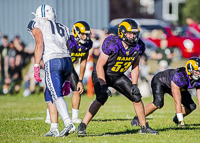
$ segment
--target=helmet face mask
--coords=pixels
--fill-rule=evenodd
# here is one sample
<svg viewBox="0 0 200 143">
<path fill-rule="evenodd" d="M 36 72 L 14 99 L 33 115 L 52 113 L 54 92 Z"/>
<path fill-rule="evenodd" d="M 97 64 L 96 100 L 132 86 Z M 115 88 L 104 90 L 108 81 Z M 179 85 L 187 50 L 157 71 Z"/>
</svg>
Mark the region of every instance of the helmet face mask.
<svg viewBox="0 0 200 143">
<path fill-rule="evenodd" d="M 88 23 L 84 21 L 79 21 L 75 23 L 72 30 L 73 35 L 75 38 L 75 40 L 81 44 L 84 44 L 90 40 L 90 36 L 91 32 L 90 27 Z M 85 36 L 84 35 L 86 35 L 86 39 L 85 40 L 81 38 Z"/>
<path fill-rule="evenodd" d="M 123 41 L 129 45 L 132 46 L 136 46 L 137 42 L 138 42 L 139 38 L 140 31 L 138 25 L 134 20 L 130 19 L 126 19 L 124 20 L 119 24 L 118 31 L 118 35 L 122 40 Z M 131 38 L 127 37 L 126 33 L 133 33 L 134 37 L 133 35 L 133 38 L 129 39 Z"/>
<path fill-rule="evenodd" d="M 198 69 L 197 71 L 195 70 L 191 71 L 193 72 L 192 77 L 194 80 L 198 80 L 200 77 L 200 71 Z"/>
<path fill-rule="evenodd" d="M 199 80 L 200 78 L 200 58 L 196 57 L 193 57 L 189 59 L 186 64 L 186 71 L 189 76 L 193 79 L 195 80 Z"/>
<path fill-rule="evenodd" d="M 38 17 L 53 21 L 56 21 L 56 15 L 55 11 L 51 6 L 47 5 L 41 5 L 36 9 L 36 13 L 34 13 L 36 14 L 32 13 L 36 16 L 34 17 Z"/>
</svg>

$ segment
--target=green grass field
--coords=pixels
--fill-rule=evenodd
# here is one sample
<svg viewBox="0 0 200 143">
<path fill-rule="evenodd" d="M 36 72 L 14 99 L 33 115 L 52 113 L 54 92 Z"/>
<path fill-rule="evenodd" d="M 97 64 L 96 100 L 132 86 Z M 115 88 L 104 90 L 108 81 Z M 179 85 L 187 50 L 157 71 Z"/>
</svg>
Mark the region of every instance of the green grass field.
<svg viewBox="0 0 200 143">
<path fill-rule="evenodd" d="M 77 142 L 86 143 L 84 142 L 99 143 L 113 143 L 122 142 L 126 143 L 135 142 L 153 142 L 151 143 L 159 142 L 178 142 L 182 143 L 188 142 L 192 143 L 196 142 L 200 142 L 200 116 L 198 108 L 190 115 L 184 119 L 187 125 L 185 128 L 177 128 L 172 119 L 175 113 L 174 102 L 172 97 L 166 95 L 165 100 L 165 106 L 151 115 L 147 117 L 147 121 L 148 121 L 151 127 L 159 131 L 159 135 L 139 134 L 139 127 L 132 127 L 130 123 L 135 114 L 132 104 L 129 100 L 122 96 L 116 96 L 110 97 L 106 103 L 99 111 L 90 123 L 87 128 L 88 136 L 83 137 L 79 137 L 76 133 L 70 135 L 64 138 L 46 137 L 42 137 L 49 129 L 51 125 L 44 123 L 46 115 L 46 104 L 44 101 L 42 94 L 37 94 L 25 98 L 20 94 L 16 95 L 12 95 L 0 96 L 0 114 L 1 118 L 0 125 L 0 142 L 30 142 L 34 143 L 47 142 L 68 142 L 72 143 Z M 83 94 L 82 98 L 79 117 L 83 118 L 86 111 L 89 105 L 94 99 L 96 97 L 90 98 Z M 71 97 L 66 97 L 65 99 L 68 105 L 69 112 L 71 116 Z M 143 98 L 144 104 L 146 104 L 152 101 L 152 97 L 147 98 Z M 62 121 L 59 116 L 59 130 L 61 131 L 64 126 Z M 197 103 L 197 99 L 198 98 L 194 97 L 195 102 Z M 79 124 L 75 124 L 77 128 Z"/>
</svg>

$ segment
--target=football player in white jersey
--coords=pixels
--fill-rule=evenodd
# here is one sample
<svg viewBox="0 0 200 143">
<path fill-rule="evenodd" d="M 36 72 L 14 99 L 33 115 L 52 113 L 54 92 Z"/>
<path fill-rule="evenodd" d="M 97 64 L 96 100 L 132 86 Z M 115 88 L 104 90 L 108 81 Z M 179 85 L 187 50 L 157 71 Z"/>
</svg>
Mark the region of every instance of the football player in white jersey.
<svg viewBox="0 0 200 143">
<path fill-rule="evenodd" d="M 84 89 L 82 82 L 83 77 L 84 75 L 88 57 L 89 53 L 89 51 L 92 47 L 93 43 L 90 37 L 91 32 L 89 24 L 85 21 L 78 21 L 73 25 L 72 32 L 74 34 L 72 34 L 67 42 L 67 47 L 71 54 L 71 58 L 73 63 L 80 61 L 80 71 L 78 76 L 77 71 L 74 70 L 76 69 L 73 69 L 71 75 L 67 78 L 65 83 L 67 83 L 68 80 L 69 82 L 69 84 L 64 84 L 63 87 L 63 95 L 68 94 L 69 94 L 69 86 L 70 86 L 73 92 L 71 102 L 72 100 L 72 122 L 75 123 L 81 123 L 82 119 L 78 118 L 79 112 L 79 108 L 81 100 L 81 94 L 83 93 Z M 49 115 L 48 108 L 47 110 L 47 114 L 46 118 L 45 123 L 48 123 L 48 118 L 47 118 Z M 67 91 L 64 90 L 67 89 Z"/>
<path fill-rule="evenodd" d="M 36 13 L 33 13 L 36 17 L 30 21 L 28 25 L 28 30 L 33 36 L 35 40 L 36 45 L 34 54 L 35 54 L 34 76 L 37 81 L 41 82 L 40 73 L 40 69 L 39 64 L 42 57 L 45 64 L 45 77 L 46 89 L 44 95 L 50 111 L 51 123 L 50 131 L 43 136 L 48 136 L 63 137 L 69 134 L 74 132 L 76 128 L 72 122 L 70 118 L 68 110 L 67 105 L 63 97 L 62 91 L 62 87 L 64 80 L 70 75 L 73 68 L 73 63 L 72 65 L 71 57 L 66 45 L 66 42 L 69 38 L 69 28 L 62 24 L 55 22 L 56 18 L 55 10 L 51 6 L 47 5 L 41 5 L 36 9 Z M 65 127 L 59 134 L 58 125 L 58 121 L 57 116 L 53 115 L 58 112 L 64 123 Z"/>
</svg>

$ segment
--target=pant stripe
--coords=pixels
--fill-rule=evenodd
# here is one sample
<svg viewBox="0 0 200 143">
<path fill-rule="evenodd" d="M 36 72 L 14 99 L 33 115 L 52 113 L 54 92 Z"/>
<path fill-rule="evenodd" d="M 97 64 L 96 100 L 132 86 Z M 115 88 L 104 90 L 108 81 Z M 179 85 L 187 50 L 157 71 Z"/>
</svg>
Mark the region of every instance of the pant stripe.
<svg viewBox="0 0 200 143">
<path fill-rule="evenodd" d="M 46 76 L 45 78 L 46 82 L 46 86 L 50 92 L 50 93 L 52 97 L 53 101 L 55 101 L 58 97 L 55 91 L 52 80 L 51 76 L 50 67 L 50 62 L 49 61 L 45 64 L 45 68 Z"/>
</svg>

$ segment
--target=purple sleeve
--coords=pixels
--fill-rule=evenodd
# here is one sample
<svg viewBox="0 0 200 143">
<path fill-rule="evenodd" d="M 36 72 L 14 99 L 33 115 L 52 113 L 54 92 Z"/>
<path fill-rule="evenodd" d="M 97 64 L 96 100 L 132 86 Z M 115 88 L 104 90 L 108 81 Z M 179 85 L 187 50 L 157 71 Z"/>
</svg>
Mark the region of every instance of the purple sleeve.
<svg viewBox="0 0 200 143">
<path fill-rule="evenodd" d="M 70 35 L 70 36 L 67 42 L 68 49 L 72 49 L 70 48 L 74 47 L 76 41 L 75 40 L 74 36 Z"/>
<path fill-rule="evenodd" d="M 145 44 L 144 43 L 140 38 L 138 42 L 139 48 L 139 52 L 141 56 L 144 52 L 146 48 L 145 49 Z"/>
<path fill-rule="evenodd" d="M 175 73 L 175 74 L 171 76 L 171 81 L 172 81 L 180 88 L 184 88 L 182 87 L 188 86 L 189 82 L 188 84 L 188 80 L 187 77 L 181 72 L 177 72 L 179 73 Z"/>
<path fill-rule="evenodd" d="M 102 50 L 105 54 L 109 55 L 114 52 L 114 53 L 118 51 L 119 47 L 118 44 L 119 40 L 120 39 L 115 36 L 108 36 L 104 41 L 102 45 Z"/>
</svg>

